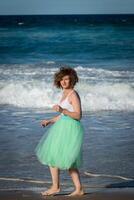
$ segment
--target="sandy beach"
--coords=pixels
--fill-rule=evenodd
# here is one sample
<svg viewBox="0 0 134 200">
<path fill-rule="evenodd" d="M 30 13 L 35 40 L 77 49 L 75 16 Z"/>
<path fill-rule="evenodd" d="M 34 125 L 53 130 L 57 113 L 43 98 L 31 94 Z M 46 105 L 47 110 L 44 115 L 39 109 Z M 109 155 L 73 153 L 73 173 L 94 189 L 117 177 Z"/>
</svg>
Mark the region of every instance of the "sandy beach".
<svg viewBox="0 0 134 200">
<path fill-rule="evenodd" d="M 80 200 L 78 199 L 85 200 L 134 200 L 134 189 L 132 188 L 125 188 L 121 189 L 105 189 L 101 191 L 97 192 L 95 192 L 85 193 L 85 195 L 78 197 L 79 196 L 71 197 L 65 196 L 68 194 L 62 193 L 62 192 L 54 196 L 50 196 L 48 197 L 44 196 L 44 197 L 39 193 L 31 191 L 25 190 L 10 190 L 12 191 L 6 190 L 0 191 L 0 200 L 34 200 L 49 199 L 53 199 L 57 200 L 62 199 L 62 200 L 71 199 L 75 199 Z"/>
</svg>

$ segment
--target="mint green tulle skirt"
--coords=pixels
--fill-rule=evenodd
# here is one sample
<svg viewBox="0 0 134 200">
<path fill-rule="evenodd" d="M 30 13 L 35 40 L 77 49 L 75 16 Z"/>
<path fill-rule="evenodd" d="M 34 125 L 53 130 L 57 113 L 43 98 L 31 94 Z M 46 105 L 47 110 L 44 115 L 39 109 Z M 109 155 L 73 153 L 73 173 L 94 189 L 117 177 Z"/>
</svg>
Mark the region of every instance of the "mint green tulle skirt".
<svg viewBox="0 0 134 200">
<path fill-rule="evenodd" d="M 35 149 L 35 153 L 38 159 L 42 164 L 61 169 L 78 168 L 82 166 L 83 162 L 83 150 L 82 152 L 83 142 L 84 130 L 83 126 L 80 121 L 74 119 L 66 115 L 61 115 L 60 119 L 55 122 L 54 124 L 49 127 L 41 138 Z"/>
</svg>

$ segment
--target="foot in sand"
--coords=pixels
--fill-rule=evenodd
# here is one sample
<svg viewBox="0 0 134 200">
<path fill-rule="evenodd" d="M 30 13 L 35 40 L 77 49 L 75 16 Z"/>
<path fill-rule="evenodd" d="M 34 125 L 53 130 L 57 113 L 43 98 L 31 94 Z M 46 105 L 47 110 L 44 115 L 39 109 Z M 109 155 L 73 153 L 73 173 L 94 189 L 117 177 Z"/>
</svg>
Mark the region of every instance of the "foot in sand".
<svg viewBox="0 0 134 200">
<path fill-rule="evenodd" d="M 60 192 L 60 188 L 56 188 L 52 187 L 51 188 L 43 192 L 40 193 L 44 196 L 46 196 L 55 195 Z"/>
<path fill-rule="evenodd" d="M 66 196 L 80 196 L 84 195 L 84 190 L 82 189 L 80 190 L 76 190 L 68 195 Z"/>
</svg>

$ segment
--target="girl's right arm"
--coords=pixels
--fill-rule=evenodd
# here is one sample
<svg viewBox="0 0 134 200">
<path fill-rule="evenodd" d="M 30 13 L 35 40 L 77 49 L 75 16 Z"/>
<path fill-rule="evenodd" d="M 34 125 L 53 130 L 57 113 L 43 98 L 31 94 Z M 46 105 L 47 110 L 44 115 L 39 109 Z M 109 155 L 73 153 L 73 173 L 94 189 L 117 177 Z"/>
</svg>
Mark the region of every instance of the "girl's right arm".
<svg viewBox="0 0 134 200">
<path fill-rule="evenodd" d="M 60 120 L 61 115 L 60 117 L 61 113 L 60 115 L 54 117 L 48 120 L 42 120 L 41 123 L 42 126 L 47 126 L 47 125 L 55 123 L 59 118 Z"/>
<path fill-rule="evenodd" d="M 47 121 L 50 121 L 50 123 L 55 123 L 56 121 L 60 119 L 61 115 L 62 114 L 58 115 Z"/>
</svg>

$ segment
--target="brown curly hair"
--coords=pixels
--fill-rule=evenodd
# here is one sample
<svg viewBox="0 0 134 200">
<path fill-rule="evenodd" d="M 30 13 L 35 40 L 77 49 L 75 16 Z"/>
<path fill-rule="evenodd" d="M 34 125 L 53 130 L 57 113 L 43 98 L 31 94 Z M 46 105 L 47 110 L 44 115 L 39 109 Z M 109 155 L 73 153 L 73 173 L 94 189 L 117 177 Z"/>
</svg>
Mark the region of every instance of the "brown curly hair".
<svg viewBox="0 0 134 200">
<path fill-rule="evenodd" d="M 57 88 L 61 88 L 61 86 L 60 82 L 64 76 L 68 75 L 70 78 L 70 87 L 73 88 L 74 86 L 79 80 L 76 72 L 73 68 L 69 67 L 60 67 L 59 71 L 54 74 L 54 84 Z"/>
</svg>

